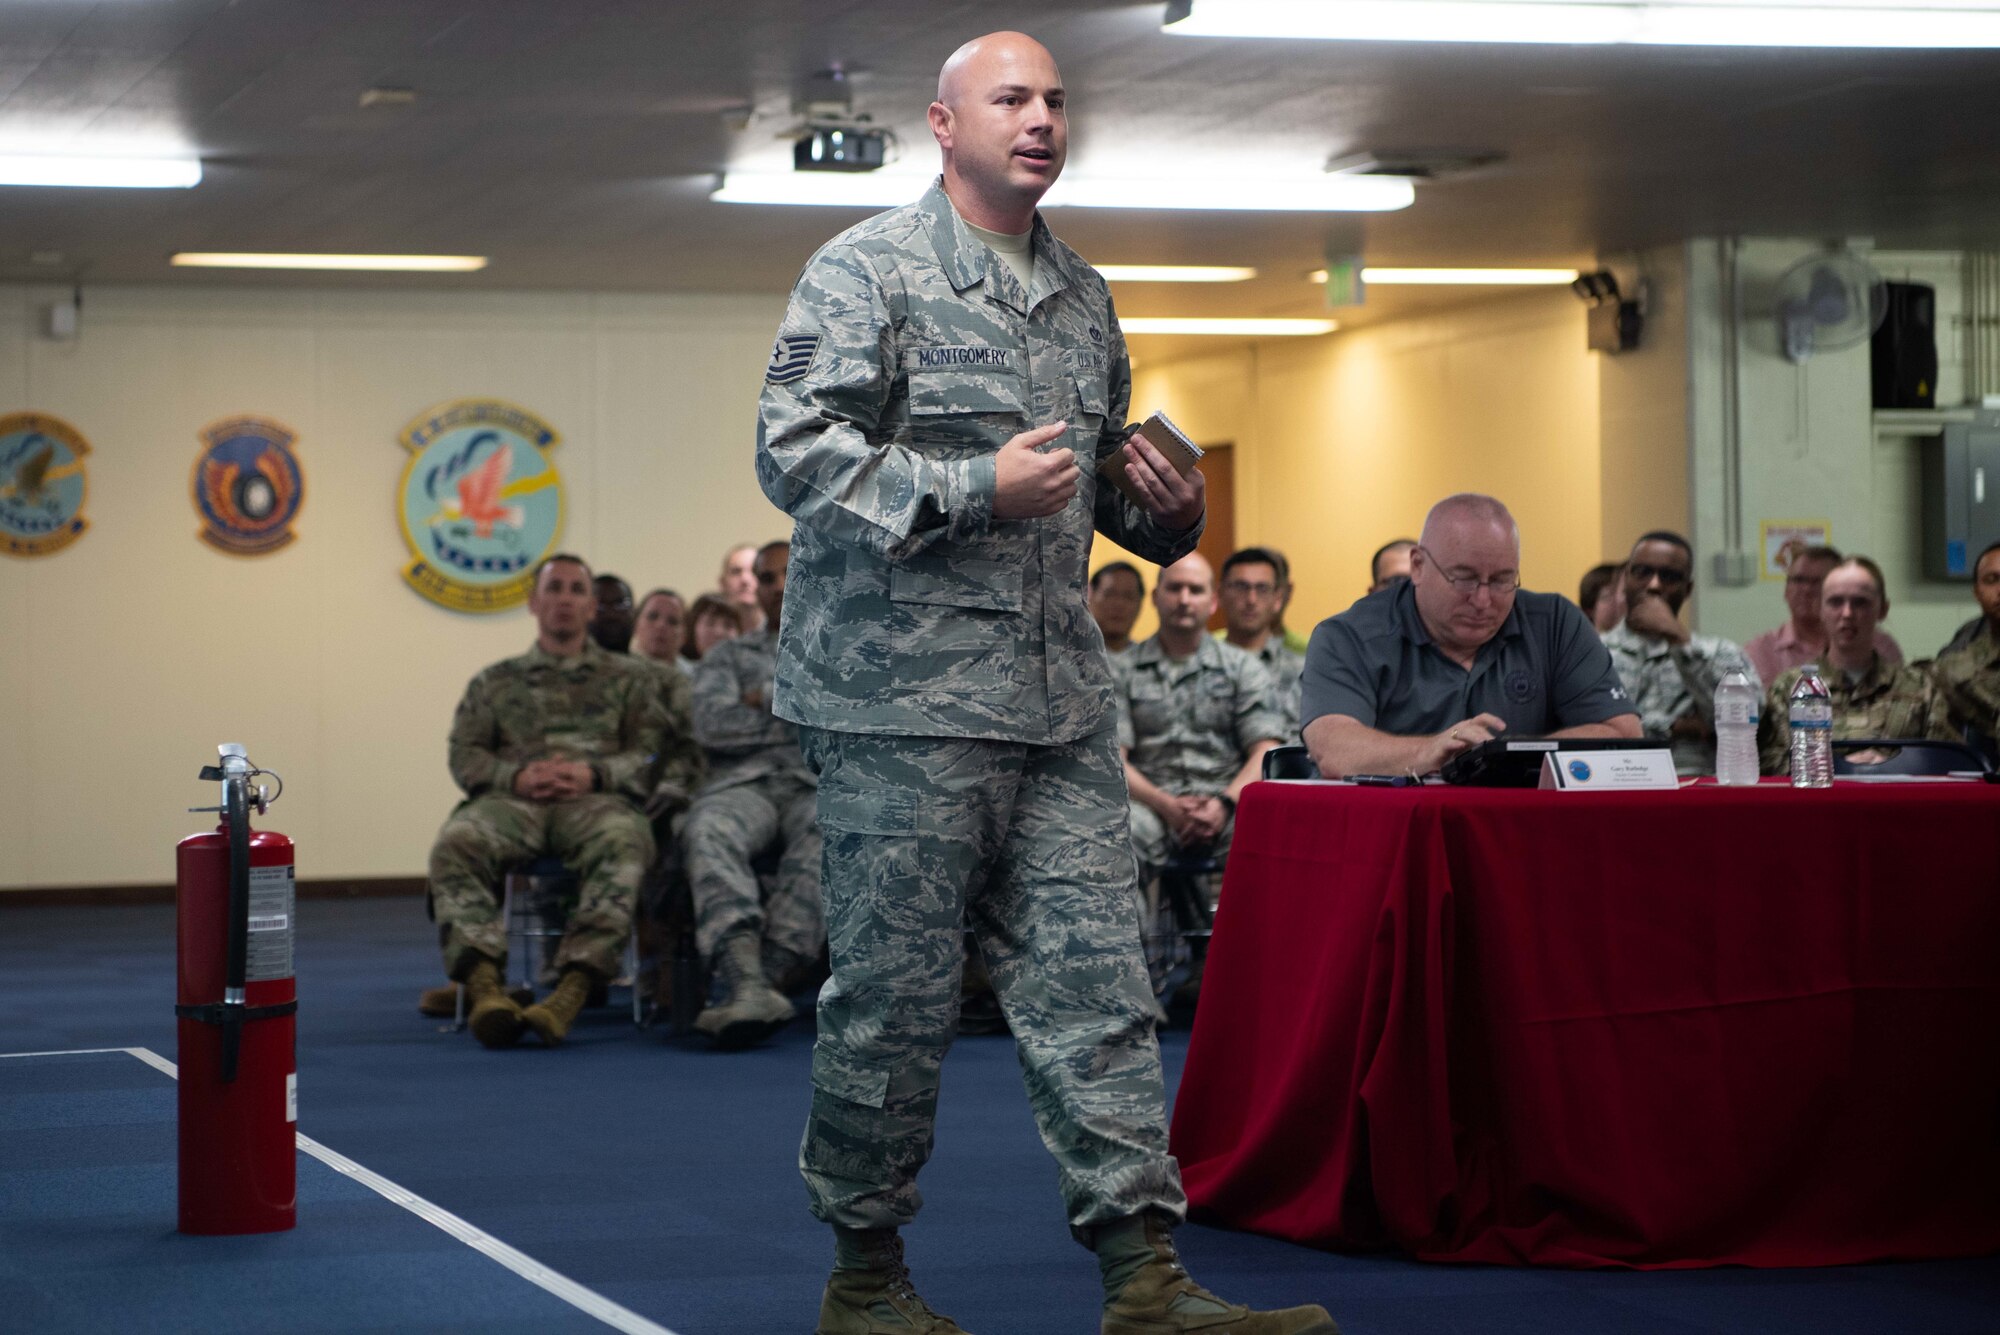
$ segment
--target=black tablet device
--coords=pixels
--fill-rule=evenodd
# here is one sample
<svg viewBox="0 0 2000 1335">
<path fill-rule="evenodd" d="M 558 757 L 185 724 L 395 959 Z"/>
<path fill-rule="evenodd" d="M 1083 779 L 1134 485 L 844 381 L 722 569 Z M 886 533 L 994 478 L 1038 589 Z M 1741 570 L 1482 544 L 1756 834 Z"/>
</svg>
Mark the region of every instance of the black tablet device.
<svg viewBox="0 0 2000 1335">
<path fill-rule="evenodd" d="M 1476 786 L 1533 788 L 1539 784 L 1544 757 L 1553 752 L 1607 751 L 1612 750 L 1659 749 L 1666 745 L 1657 739 L 1576 737 L 1558 738 L 1515 738 L 1501 737 L 1464 750 L 1444 764 L 1440 775 L 1446 783 Z"/>
</svg>

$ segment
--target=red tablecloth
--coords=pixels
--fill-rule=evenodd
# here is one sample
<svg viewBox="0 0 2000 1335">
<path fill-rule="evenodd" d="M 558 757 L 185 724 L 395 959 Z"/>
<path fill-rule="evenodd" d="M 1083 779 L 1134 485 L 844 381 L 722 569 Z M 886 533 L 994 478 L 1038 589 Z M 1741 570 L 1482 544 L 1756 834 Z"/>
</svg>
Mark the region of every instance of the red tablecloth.
<svg viewBox="0 0 2000 1335">
<path fill-rule="evenodd" d="M 1262 783 L 1245 793 L 1172 1131 L 1196 1211 L 1234 1226 L 1326 1247 L 1399 1247 L 1427 1260 L 1582 1266 L 1812 1265 L 2000 1250 L 2000 787 L 1972 784 L 1878 785 L 1605 795 Z"/>
</svg>

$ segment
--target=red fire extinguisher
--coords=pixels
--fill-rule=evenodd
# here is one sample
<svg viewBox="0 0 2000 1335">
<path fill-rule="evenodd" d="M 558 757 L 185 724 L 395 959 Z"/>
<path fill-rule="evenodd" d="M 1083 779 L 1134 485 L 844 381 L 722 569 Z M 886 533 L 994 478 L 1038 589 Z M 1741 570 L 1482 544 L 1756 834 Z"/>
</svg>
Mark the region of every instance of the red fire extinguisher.
<svg viewBox="0 0 2000 1335">
<path fill-rule="evenodd" d="M 179 1111 L 179 1230 L 191 1234 L 243 1234 L 289 1230 L 296 1223 L 296 1104 L 294 936 L 294 848 L 287 836 L 249 828 L 251 807 L 261 815 L 276 796 L 250 781 L 261 774 L 239 744 L 221 745 L 219 766 L 203 767 L 199 778 L 223 783 L 223 805 L 192 810 L 221 812 L 217 830 L 187 837 L 177 847 Z"/>
</svg>

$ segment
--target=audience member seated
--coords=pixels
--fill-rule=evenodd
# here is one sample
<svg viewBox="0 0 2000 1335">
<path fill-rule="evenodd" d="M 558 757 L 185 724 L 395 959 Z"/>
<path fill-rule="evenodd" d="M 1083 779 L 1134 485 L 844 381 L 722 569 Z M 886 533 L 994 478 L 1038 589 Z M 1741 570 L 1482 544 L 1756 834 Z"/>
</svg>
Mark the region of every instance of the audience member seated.
<svg viewBox="0 0 2000 1335">
<path fill-rule="evenodd" d="M 1378 593 L 1395 581 L 1406 581 L 1410 578 L 1411 552 L 1418 545 L 1413 539 L 1397 538 L 1377 549 L 1371 560 L 1371 579 L 1368 594 Z"/>
<path fill-rule="evenodd" d="M 745 543 L 732 547 L 725 553 L 715 592 L 738 609 L 744 633 L 754 634 L 766 628 L 757 598 L 757 586 L 754 568 L 757 546 Z"/>
<path fill-rule="evenodd" d="M 1638 737 L 1641 724 L 1603 645 L 1579 609 L 1565 597 L 1519 590 L 1519 532 L 1507 508 L 1493 497 L 1461 493 L 1441 501 L 1431 509 L 1411 561 L 1411 577 L 1370 595 L 1316 627 L 1307 655 L 1302 696 L 1303 737 L 1319 769 L 1327 778 L 1361 774 L 1422 775 L 1436 770 L 1455 754 L 1500 735 Z"/>
<path fill-rule="evenodd" d="M 1936 682 L 1924 667 L 1891 663 L 1882 651 L 1877 624 L 1888 615 L 1889 603 L 1881 570 L 1871 559 L 1859 556 L 1841 561 L 1821 575 L 1820 622 L 1827 636 L 1823 661 L 1818 663 L 1833 704 L 1833 739 L 1894 738 L 1960 739 Z M 1803 669 L 1795 667 L 1777 676 L 1766 695 L 1759 726 L 1761 769 L 1767 775 L 1790 774 L 1789 698 Z M 1855 752 L 1851 759 L 1868 760 L 1867 752 Z"/>
<path fill-rule="evenodd" d="M 1205 559 L 1193 553 L 1162 571 L 1152 599 L 1161 624 L 1157 633 L 1112 661 L 1119 735 L 1129 790 L 1131 827 L 1141 887 L 1148 886 L 1171 855 L 1192 850 L 1225 857 L 1230 841 L 1235 806 L 1242 787 L 1259 776 L 1262 756 L 1286 734 L 1274 702 L 1270 675 L 1252 655 L 1213 638 L 1205 627 L 1216 606 L 1213 576 Z"/>
<path fill-rule="evenodd" d="M 681 653 L 692 662 L 698 662 L 718 644 L 735 638 L 744 633 L 745 625 L 740 607 L 716 593 L 704 593 L 696 599 L 688 613 L 688 636 Z"/>
<path fill-rule="evenodd" d="M 722 1049 L 737 1049 L 759 1042 L 793 1019 L 795 1009 L 784 994 L 809 982 L 826 940 L 820 892 L 821 840 L 815 817 L 817 781 L 802 756 L 796 727 L 771 713 L 779 629 L 790 544 L 781 540 L 757 550 L 754 564 L 766 630 L 719 644 L 702 659 L 694 675 L 694 734 L 709 754 L 709 778 L 690 809 L 683 830 L 686 866 L 696 913 L 697 946 L 726 993 L 694 1023 Z M 777 875 L 764 887 L 751 863 L 773 850 L 779 855 Z"/>
<path fill-rule="evenodd" d="M 593 986 L 616 976 L 643 878 L 655 846 L 642 810 L 668 724 L 656 674 L 626 656 L 605 653 L 585 635 L 594 602 L 590 570 L 580 558 L 560 553 L 538 564 L 529 605 L 538 633 L 529 653 L 490 666 L 471 680 L 452 723 L 449 756 L 452 775 L 468 796 L 443 825 L 430 859 L 430 891 L 449 976 L 466 987 L 471 1030 L 486 1047 L 508 1047 L 529 1027 L 547 1044 L 560 1043 Z M 549 998 L 524 1008 L 502 990 L 508 943 L 500 896 L 502 876 L 511 865 L 545 855 L 557 856 L 578 879 L 581 893 L 555 954 L 560 979 Z"/>
<path fill-rule="evenodd" d="M 633 652 L 652 661 L 672 668 L 685 677 L 691 677 L 691 663 L 683 654 L 686 642 L 686 606 L 679 593 L 668 589 L 655 589 L 648 593 L 638 606 L 633 637 Z"/>
<path fill-rule="evenodd" d="M 1677 773 L 1684 775 L 1711 775 L 1715 770 L 1714 693 L 1722 678 L 1732 671 L 1742 671 L 1757 690 L 1762 686 L 1740 647 L 1728 639 L 1692 633 L 1680 620 L 1680 611 L 1693 586 L 1693 552 L 1685 538 L 1669 531 L 1655 531 L 1639 538 L 1622 570 L 1626 616 L 1601 636 L 1622 683 L 1638 711 L 1645 736 L 1670 744 Z"/>
<path fill-rule="evenodd" d="M 1287 646 L 1277 626 L 1282 596 L 1288 582 L 1280 556 L 1266 548 L 1253 547 L 1237 551 L 1225 560 L 1221 574 L 1221 603 L 1227 627 L 1219 634 L 1230 645 L 1248 653 L 1264 666 L 1272 681 L 1273 703 L 1284 724 L 1283 743 L 1297 742 L 1300 677 L 1305 656 Z"/>
<path fill-rule="evenodd" d="M 1600 635 L 1623 622 L 1627 610 L 1621 568 L 1618 564 L 1606 562 L 1594 567 L 1584 575 L 1580 584 L 1578 605 Z"/>
<path fill-rule="evenodd" d="M 1087 606 L 1103 637 L 1107 654 L 1121 654 L 1131 646 L 1131 631 L 1138 618 L 1145 592 L 1141 572 L 1129 562 L 1115 561 L 1102 566 L 1089 578 Z"/>
<path fill-rule="evenodd" d="M 591 639 L 601 648 L 613 653 L 624 653 L 628 651 L 633 633 L 633 597 L 630 585 L 616 574 L 597 574 L 593 581 L 594 609 L 588 628 Z"/>
<path fill-rule="evenodd" d="M 1989 759 L 2000 763 L 2000 541 L 1982 551 L 1974 566 L 1974 592 L 1982 611 L 1971 633 L 1939 655 L 1932 672 L 1944 697 L 1954 725 L 1969 732 L 1976 745 L 1983 747 Z"/>
<path fill-rule="evenodd" d="M 1801 549 L 1789 560 L 1784 594 L 1790 615 L 1785 625 L 1755 637 L 1743 647 L 1762 682 L 1768 685 L 1790 670 L 1811 662 L 1824 666 L 1827 638 L 1820 611 L 1823 579 L 1843 558 L 1841 552 L 1831 546 L 1812 546 Z M 1887 632 L 1877 632 L 1876 648 L 1891 667 L 1904 661 L 1901 649 Z"/>
</svg>

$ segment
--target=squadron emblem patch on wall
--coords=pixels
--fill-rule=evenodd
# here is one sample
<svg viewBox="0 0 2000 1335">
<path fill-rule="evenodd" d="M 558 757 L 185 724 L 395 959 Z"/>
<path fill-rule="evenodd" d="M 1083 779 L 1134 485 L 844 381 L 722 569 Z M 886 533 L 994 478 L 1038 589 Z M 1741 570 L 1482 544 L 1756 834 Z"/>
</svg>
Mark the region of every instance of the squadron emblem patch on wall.
<svg viewBox="0 0 2000 1335">
<path fill-rule="evenodd" d="M 297 434 L 276 421 L 254 416 L 237 416 L 212 423 L 198 434 L 203 445 L 192 470 L 191 495 L 202 522 L 199 538 L 220 550 L 235 555 L 261 555 L 276 551 L 295 540 L 292 524 L 302 506 L 304 491 L 302 469 L 292 449 Z"/>
<path fill-rule="evenodd" d="M 84 459 L 91 448 L 76 429 L 59 418 L 37 413 L 18 413 L 0 416 L 0 552 L 25 557 L 48 555 L 70 545 L 89 525 L 81 513 L 88 493 Z"/>
<path fill-rule="evenodd" d="M 555 431 L 531 412 L 497 400 L 463 400 L 433 407 L 407 426 L 399 439 L 410 453 L 399 488 L 399 520 L 412 558 L 402 575 L 417 592 L 441 605 L 463 612 L 496 612 L 522 604 L 529 595 L 535 563 L 554 550 L 563 520 L 562 480 L 548 454 L 561 440 Z"/>
</svg>

